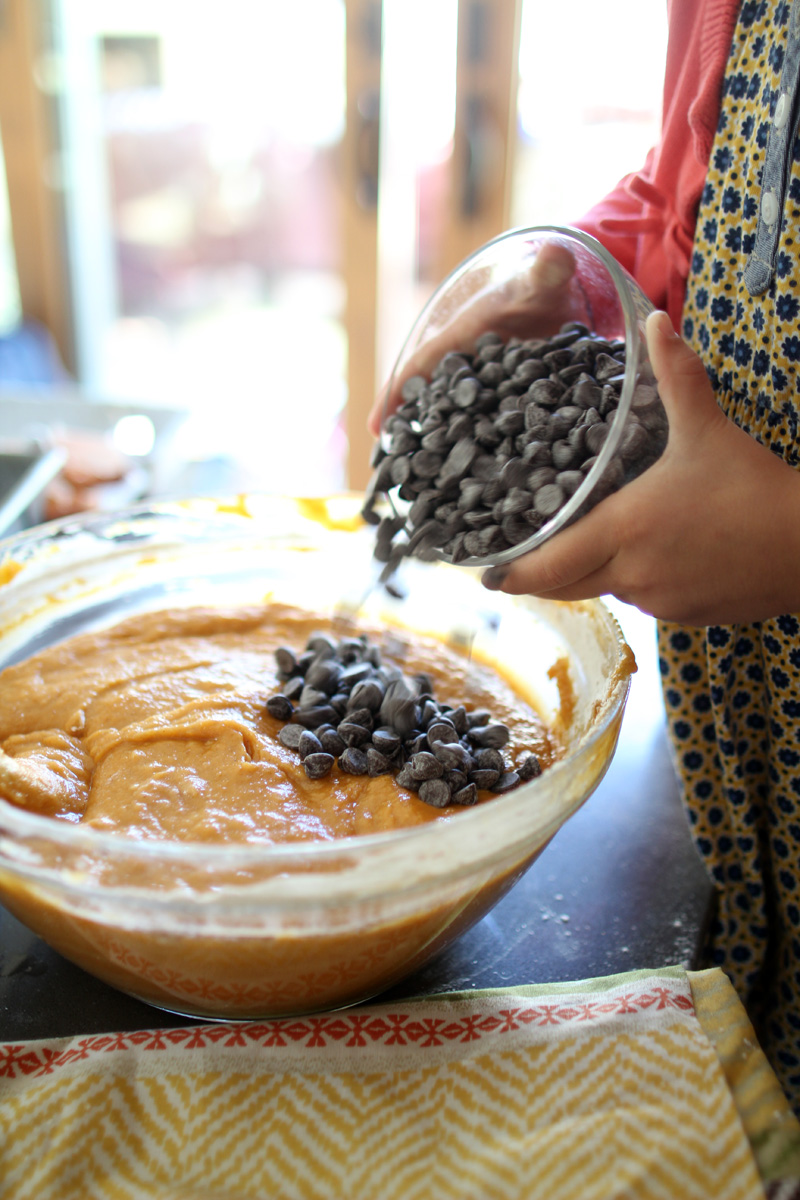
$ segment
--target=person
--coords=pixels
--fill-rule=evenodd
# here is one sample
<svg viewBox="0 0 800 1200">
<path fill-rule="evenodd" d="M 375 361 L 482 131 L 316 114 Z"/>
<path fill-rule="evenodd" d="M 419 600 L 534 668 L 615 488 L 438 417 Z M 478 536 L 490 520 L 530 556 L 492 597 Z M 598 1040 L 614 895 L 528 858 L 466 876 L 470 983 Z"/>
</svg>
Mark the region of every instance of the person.
<svg viewBox="0 0 800 1200">
<path fill-rule="evenodd" d="M 668 5 L 669 31 L 661 138 L 641 171 L 627 178 L 576 225 L 595 235 L 636 278 L 658 309 L 647 320 L 648 349 L 669 420 L 669 442 L 659 462 L 532 553 L 483 575 L 487 587 L 566 600 L 613 594 L 656 617 L 664 699 L 674 756 L 695 841 L 716 886 L 718 903 L 706 950 L 707 962 L 721 967 L 735 983 L 788 1099 L 800 1114 L 800 441 L 800 143 L 796 132 L 800 87 L 800 0 L 673 0 Z M 545 271 L 551 302 L 572 268 L 554 258 Z"/>
</svg>

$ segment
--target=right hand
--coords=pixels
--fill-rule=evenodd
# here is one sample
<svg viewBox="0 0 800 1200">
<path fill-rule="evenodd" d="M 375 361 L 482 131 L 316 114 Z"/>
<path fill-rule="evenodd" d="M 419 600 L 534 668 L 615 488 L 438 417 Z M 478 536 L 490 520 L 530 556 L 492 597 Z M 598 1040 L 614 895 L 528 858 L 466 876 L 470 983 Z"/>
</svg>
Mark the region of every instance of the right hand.
<svg viewBox="0 0 800 1200">
<path fill-rule="evenodd" d="M 576 601 L 610 594 L 657 618 L 690 626 L 748 624 L 800 611 L 800 472 L 728 418 L 718 405 L 702 359 L 676 335 L 665 312 L 653 312 L 647 319 L 646 332 L 650 358 L 669 421 L 669 439 L 663 455 L 639 476 L 536 549 L 507 566 L 490 568 L 483 576 L 485 586 L 512 594 L 530 594 L 560 601 Z"/>
<path fill-rule="evenodd" d="M 483 333 L 492 330 L 505 340 L 515 336 L 524 338 L 553 335 L 562 324 L 578 315 L 572 311 L 572 299 L 568 285 L 574 272 L 575 264 L 571 251 L 557 242 L 548 242 L 540 249 L 526 277 L 516 277 L 503 287 L 479 293 L 454 321 L 422 346 L 405 364 L 401 372 L 378 395 L 368 418 L 368 429 L 377 439 L 383 420 L 401 404 L 401 389 L 406 380 L 416 375 L 429 376 L 442 357 L 450 351 L 471 351 L 477 338 Z"/>
</svg>

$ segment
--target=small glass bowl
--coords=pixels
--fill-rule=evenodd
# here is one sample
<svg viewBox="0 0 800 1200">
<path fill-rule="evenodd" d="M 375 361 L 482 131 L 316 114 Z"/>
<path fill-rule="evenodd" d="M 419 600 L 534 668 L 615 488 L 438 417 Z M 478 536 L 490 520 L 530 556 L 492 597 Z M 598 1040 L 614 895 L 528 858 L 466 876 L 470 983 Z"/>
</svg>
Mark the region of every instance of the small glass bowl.
<svg viewBox="0 0 800 1200">
<path fill-rule="evenodd" d="M 553 225 L 515 229 L 486 243 L 452 272 L 422 310 L 400 353 L 387 388 L 382 431 L 373 462 L 377 468 L 368 493 L 368 507 L 377 506 L 382 495 L 389 499 L 392 514 L 385 527 L 393 539 L 392 566 L 406 553 L 478 567 L 506 563 L 534 549 L 649 467 L 662 454 L 668 435 L 667 419 L 650 366 L 644 324 L 653 307 L 638 285 L 597 240 L 580 230 Z M 453 533 L 444 544 L 426 539 L 421 525 L 430 520 L 430 510 L 420 521 L 412 513 L 413 488 L 436 487 L 439 480 L 411 479 L 405 487 L 388 484 L 386 456 L 391 456 L 393 419 L 399 405 L 402 417 L 404 386 L 406 398 L 430 380 L 447 352 L 469 356 L 470 370 L 487 364 L 478 357 L 483 345 L 478 336 L 494 330 L 505 344 L 512 336 L 522 342 L 553 339 L 567 323 L 575 323 L 612 346 L 614 357 L 624 353 L 624 363 L 614 377 L 613 361 L 602 382 L 619 396 L 604 421 L 606 437 L 599 450 L 587 456 L 586 469 L 571 469 L 569 487 L 558 488 L 564 498 L 552 516 L 535 513 L 532 493 L 530 533 L 505 548 L 490 547 L 478 554 L 454 548 Z M 555 245 L 565 248 L 574 260 L 574 273 L 557 295 L 549 292 L 545 304 L 531 283 L 531 269 L 544 247 Z M 581 360 L 562 368 L 571 381 L 556 405 L 570 404 Z M 455 418 L 465 407 L 456 407 L 452 388 L 443 398 Z M 409 415 L 408 421 L 419 445 L 424 429 Z M 522 412 L 529 399 L 520 392 L 516 406 Z M 498 457 L 497 478 L 509 456 Z M 389 559 L 389 548 L 384 538 L 382 562 Z M 520 516 L 517 526 L 525 525 L 527 517 Z M 592 358 L 585 370 L 595 370 Z"/>
<path fill-rule="evenodd" d="M 371 534 L 357 519 L 363 496 L 307 502 L 275 497 L 244 497 L 155 504 L 120 513 L 67 518 L 0 543 L 5 582 L 0 589 L 0 668 L 73 635 L 106 626 L 139 612 L 186 605 L 262 604 L 273 598 L 337 616 L 356 613 L 448 637 L 471 622 L 474 632 L 473 652 L 495 662 L 537 699 L 541 714 L 562 740 L 564 756 L 537 778 L 481 804 L 403 831 L 288 845 L 226 845 L 138 840 L 31 813 L 0 799 L 0 902 L 61 954 L 109 984 L 160 1009 L 218 1020 L 279 1016 L 343 1007 L 376 995 L 441 951 L 496 903 L 598 785 L 612 759 L 635 664 L 616 621 L 599 601 L 572 605 L 487 594 L 478 581 L 450 565 L 409 563 L 414 586 L 401 606 L 375 588 L 364 605 L 362 586 L 370 574 Z"/>
</svg>

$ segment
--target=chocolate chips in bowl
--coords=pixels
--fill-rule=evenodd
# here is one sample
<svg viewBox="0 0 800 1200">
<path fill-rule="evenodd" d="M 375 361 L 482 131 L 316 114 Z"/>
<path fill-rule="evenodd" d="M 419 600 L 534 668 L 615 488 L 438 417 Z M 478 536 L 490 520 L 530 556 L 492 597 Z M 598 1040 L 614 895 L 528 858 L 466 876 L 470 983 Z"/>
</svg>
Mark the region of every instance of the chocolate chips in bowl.
<svg viewBox="0 0 800 1200">
<path fill-rule="evenodd" d="M 337 765 L 345 774 L 370 776 L 393 775 L 399 785 L 417 794 L 424 803 L 439 809 L 452 803 L 467 808 L 477 803 L 480 790 L 500 795 L 540 775 L 542 768 L 536 755 L 528 752 L 515 764 L 502 753 L 509 739 L 509 729 L 486 709 L 444 704 L 435 698 L 433 681 L 424 673 L 410 677 L 382 660 L 381 649 L 364 635 L 336 640 L 324 633 L 315 633 L 302 648 L 280 647 L 275 654 L 282 690 L 267 699 L 267 712 L 284 723 L 278 736 L 282 744 L 299 755 L 309 779 L 322 779 Z"/>
<path fill-rule="evenodd" d="M 388 580 L 406 555 L 479 567 L 507 562 L 532 550 L 648 468 L 665 450 L 668 422 L 648 358 L 643 324 L 653 307 L 630 276 L 594 238 L 580 231 L 555 226 L 517 230 L 492 240 L 459 266 L 436 292 L 414 325 L 393 373 L 363 515 L 376 527 L 375 556 L 384 566 L 381 578 Z M 536 258 L 554 246 L 571 257 L 574 268 L 557 295 L 537 296 Z"/>
</svg>

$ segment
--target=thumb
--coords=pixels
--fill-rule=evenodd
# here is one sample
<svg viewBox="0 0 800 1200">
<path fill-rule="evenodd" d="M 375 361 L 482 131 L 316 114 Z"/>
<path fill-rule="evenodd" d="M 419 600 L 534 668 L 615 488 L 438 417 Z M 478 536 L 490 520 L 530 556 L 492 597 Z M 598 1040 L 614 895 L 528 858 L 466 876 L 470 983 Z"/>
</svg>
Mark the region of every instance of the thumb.
<svg viewBox="0 0 800 1200">
<path fill-rule="evenodd" d="M 675 332 L 668 314 L 657 310 L 649 315 L 646 322 L 647 345 L 651 363 L 670 426 L 670 437 L 696 437 L 704 425 L 724 417 L 716 402 L 713 390 L 702 360 Z"/>
</svg>

